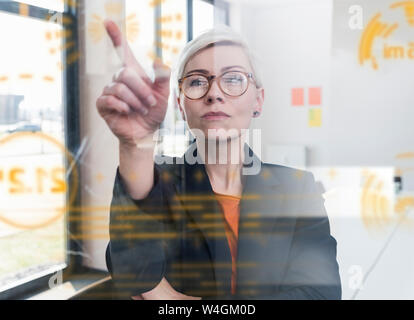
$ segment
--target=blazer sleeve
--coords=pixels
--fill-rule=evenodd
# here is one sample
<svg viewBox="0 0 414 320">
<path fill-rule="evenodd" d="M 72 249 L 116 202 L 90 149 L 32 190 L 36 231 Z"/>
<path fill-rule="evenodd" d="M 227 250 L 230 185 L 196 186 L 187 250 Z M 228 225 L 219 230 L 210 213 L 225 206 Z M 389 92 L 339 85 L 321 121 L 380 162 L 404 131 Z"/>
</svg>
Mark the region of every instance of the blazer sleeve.
<svg viewBox="0 0 414 320">
<path fill-rule="evenodd" d="M 341 299 L 341 285 L 339 273 L 339 269 L 336 258 L 336 240 L 331 236 L 329 222 L 321 193 L 318 189 L 312 173 L 306 173 L 304 176 L 305 181 L 303 191 L 300 195 L 301 202 L 299 206 L 299 211 L 296 220 L 286 271 L 281 286 L 272 294 L 260 295 L 252 297 L 252 299 L 271 300 L 308 300 L 325 299 L 336 300 Z M 236 295 L 232 299 L 244 299 Z"/>
<path fill-rule="evenodd" d="M 301 209 L 298 215 L 292 241 L 288 264 L 283 284 L 278 293 L 274 295 L 273 299 L 341 299 L 341 286 L 338 263 L 336 259 L 337 249 L 337 245 L 336 241 L 330 233 L 330 228 L 329 221 L 326 210 L 324 206 L 324 200 L 315 182 L 313 174 L 308 172 L 304 176 L 305 181 L 304 185 L 304 189 L 301 195 L 302 200 Z"/>
<path fill-rule="evenodd" d="M 165 240 L 169 230 L 169 217 L 166 199 L 171 191 L 171 186 L 160 179 L 160 167 L 155 163 L 154 174 L 154 185 L 147 197 L 142 200 L 134 200 L 127 192 L 118 169 L 116 175 L 110 211 L 110 241 L 107 248 L 107 266 L 117 289 L 127 296 L 134 296 L 148 291 L 156 287 L 163 277 L 166 271 L 166 245 Z"/>
</svg>

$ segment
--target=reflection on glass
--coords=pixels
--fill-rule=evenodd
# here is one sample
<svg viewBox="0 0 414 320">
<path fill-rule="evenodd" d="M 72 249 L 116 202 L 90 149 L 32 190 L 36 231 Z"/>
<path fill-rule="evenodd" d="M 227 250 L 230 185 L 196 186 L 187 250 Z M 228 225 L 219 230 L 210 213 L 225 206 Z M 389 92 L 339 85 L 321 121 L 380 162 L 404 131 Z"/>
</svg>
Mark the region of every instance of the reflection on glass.
<svg viewBox="0 0 414 320">
<path fill-rule="evenodd" d="M 179 54 L 184 46 L 187 42 L 187 0 L 179 0 L 172 2 L 165 2 L 162 6 L 160 19 L 156 22 L 159 27 L 159 35 L 161 39 L 161 43 L 156 45 L 162 49 L 163 59 L 168 66 L 173 66 L 177 59 Z"/>
<path fill-rule="evenodd" d="M 162 3 L 161 10 L 161 16 L 156 22 L 159 32 L 158 36 L 161 41 L 157 45 L 162 51 L 163 62 L 172 68 L 174 68 L 180 53 L 187 42 L 188 27 L 187 24 L 187 0 L 179 0 L 174 2 L 168 1 Z M 163 125 L 165 129 L 169 130 L 171 134 L 167 134 L 162 138 L 162 142 L 159 146 L 159 152 L 172 156 L 181 156 L 187 148 L 187 138 L 184 134 L 184 130 L 179 130 L 179 113 L 177 111 L 177 107 L 175 99 L 170 99 L 170 106 L 167 112 Z"/>
<path fill-rule="evenodd" d="M 0 34 L 0 41 L 5 44 L 0 55 L 0 223 L 0 292 L 13 286 L 27 277 L 35 275 L 65 263 L 65 246 L 64 217 L 66 202 L 66 191 L 64 163 L 65 152 L 62 122 L 62 69 L 61 58 L 62 28 L 55 24 L 29 18 L 0 13 L 0 29 L 14 31 Z"/>
<path fill-rule="evenodd" d="M 152 71 L 152 63 L 155 56 L 155 45 L 154 43 L 155 39 L 154 35 L 155 31 L 154 20 L 154 6 L 150 6 L 150 1 L 144 1 L 126 0 L 126 12 L 125 27 L 129 45 L 133 51 L 136 58 L 150 76 Z"/>
</svg>

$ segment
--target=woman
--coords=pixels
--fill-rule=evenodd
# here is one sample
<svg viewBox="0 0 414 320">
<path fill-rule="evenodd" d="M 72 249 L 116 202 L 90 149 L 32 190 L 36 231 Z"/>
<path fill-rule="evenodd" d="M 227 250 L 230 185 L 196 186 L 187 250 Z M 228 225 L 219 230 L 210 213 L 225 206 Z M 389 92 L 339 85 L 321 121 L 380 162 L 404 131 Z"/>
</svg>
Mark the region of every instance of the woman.
<svg viewBox="0 0 414 320">
<path fill-rule="evenodd" d="M 246 142 L 246 133 L 252 118 L 260 116 L 264 100 L 264 90 L 252 57 L 245 42 L 229 29 L 209 31 L 188 43 L 181 54 L 171 81 L 182 116 L 196 139 L 182 158 L 163 158 L 164 162 L 154 161 L 154 135 L 164 118 L 170 93 L 170 77 L 168 69 L 159 61 L 154 62 L 155 80 L 150 80 L 136 60 L 118 28 L 112 21 L 105 21 L 105 27 L 123 63 L 123 67 L 113 78 L 113 82 L 105 88 L 97 101 L 98 111 L 119 140 L 120 160 L 114 188 L 110 222 L 110 242 L 107 249 L 107 265 L 118 288 L 136 299 L 341 299 L 341 289 L 336 254 L 336 241 L 330 234 L 329 224 L 322 198 L 311 173 L 261 162 Z"/>
</svg>

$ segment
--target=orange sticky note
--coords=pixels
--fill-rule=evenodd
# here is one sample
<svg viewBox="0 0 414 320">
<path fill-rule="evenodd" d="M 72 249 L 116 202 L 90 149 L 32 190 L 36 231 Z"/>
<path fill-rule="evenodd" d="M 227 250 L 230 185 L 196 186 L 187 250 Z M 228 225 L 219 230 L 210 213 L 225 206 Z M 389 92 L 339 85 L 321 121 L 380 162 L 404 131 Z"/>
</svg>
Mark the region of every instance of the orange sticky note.
<svg viewBox="0 0 414 320">
<path fill-rule="evenodd" d="M 304 89 L 302 88 L 293 88 L 292 91 L 292 106 L 303 106 L 304 104 Z"/>
<path fill-rule="evenodd" d="M 312 87 L 314 88 L 309 88 L 309 105 L 311 105 L 316 106 L 316 105 L 320 106 L 321 104 L 321 100 L 322 88 L 318 87 Z"/>
<path fill-rule="evenodd" d="M 322 125 L 322 110 L 319 108 L 315 108 L 317 109 L 310 109 L 309 112 L 309 127 L 321 127 Z"/>
</svg>

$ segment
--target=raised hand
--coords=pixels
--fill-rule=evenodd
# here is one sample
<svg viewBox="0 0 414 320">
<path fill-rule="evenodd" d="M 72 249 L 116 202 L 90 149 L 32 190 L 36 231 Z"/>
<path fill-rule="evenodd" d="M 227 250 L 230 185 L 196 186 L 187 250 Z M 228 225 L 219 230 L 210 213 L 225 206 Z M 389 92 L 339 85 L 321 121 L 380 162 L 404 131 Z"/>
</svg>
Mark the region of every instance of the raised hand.
<svg viewBox="0 0 414 320">
<path fill-rule="evenodd" d="M 104 88 L 102 93 L 97 100 L 96 105 L 99 113 L 106 122 L 111 130 L 118 138 L 122 144 L 133 146 L 140 140 L 153 134 L 159 127 L 165 117 L 168 103 L 169 91 L 170 69 L 162 63 L 158 58 L 153 65 L 156 76 L 154 82 L 149 78 L 142 67 L 133 55 L 132 51 L 117 25 L 112 20 L 105 20 L 105 27 L 108 34 L 111 39 L 116 51 L 122 62 L 122 68 L 114 75 L 111 83 Z"/>
</svg>

